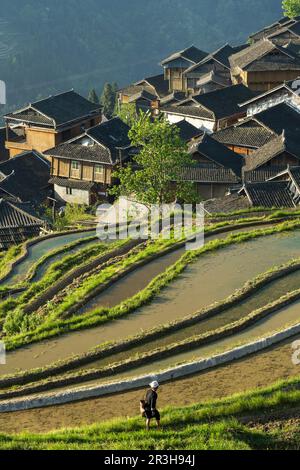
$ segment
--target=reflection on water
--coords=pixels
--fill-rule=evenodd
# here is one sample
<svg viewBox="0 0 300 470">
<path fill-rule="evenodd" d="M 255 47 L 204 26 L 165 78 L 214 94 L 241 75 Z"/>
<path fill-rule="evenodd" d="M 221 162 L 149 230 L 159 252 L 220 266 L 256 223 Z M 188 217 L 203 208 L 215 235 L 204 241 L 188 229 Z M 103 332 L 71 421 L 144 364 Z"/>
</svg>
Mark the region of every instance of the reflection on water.
<svg viewBox="0 0 300 470">
<path fill-rule="evenodd" d="M 69 335 L 46 341 L 9 354 L 7 366 L 0 369 L 3 374 L 11 372 L 19 368 L 24 369 L 43 366 L 74 354 L 81 354 L 94 347 L 104 342 L 123 339 L 136 334 L 141 331 L 178 319 L 193 313 L 217 300 L 222 300 L 244 284 L 248 280 L 276 265 L 281 264 L 294 257 L 300 257 L 299 232 L 265 237 L 246 243 L 229 247 L 202 257 L 192 265 L 188 267 L 182 275 L 158 295 L 151 304 L 139 309 L 125 318 L 88 330 L 73 333 Z M 145 266 L 137 271 L 141 277 L 150 266 Z"/>
</svg>

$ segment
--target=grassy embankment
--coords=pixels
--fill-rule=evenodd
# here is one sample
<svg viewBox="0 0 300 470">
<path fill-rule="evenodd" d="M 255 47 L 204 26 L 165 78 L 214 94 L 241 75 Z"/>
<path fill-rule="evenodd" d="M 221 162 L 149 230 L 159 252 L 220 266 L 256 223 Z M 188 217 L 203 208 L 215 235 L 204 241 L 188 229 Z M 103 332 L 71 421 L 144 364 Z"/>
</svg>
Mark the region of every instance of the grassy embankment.
<svg viewBox="0 0 300 470">
<path fill-rule="evenodd" d="M 57 450 L 97 449 L 112 450 L 212 450 L 289 449 L 300 450 L 299 416 L 300 394 L 300 379 L 296 378 L 288 381 L 283 381 L 271 387 L 238 395 L 225 399 L 178 408 L 168 408 L 162 411 L 163 430 L 158 431 L 153 428 L 148 434 L 144 429 L 144 420 L 140 418 L 119 419 L 108 422 L 70 430 L 63 430 L 45 434 L 28 434 L 10 435 L 0 434 L 0 449 L 13 450 L 25 450 L 29 449 L 46 450 L 52 449 Z"/>
<path fill-rule="evenodd" d="M 233 234 L 222 240 L 218 239 L 210 242 L 201 249 L 187 252 L 174 264 L 161 274 L 151 281 L 147 287 L 131 298 L 124 301 L 112 308 L 102 307 L 93 312 L 82 315 L 74 315 L 67 318 L 60 318 L 75 306 L 99 285 L 104 283 L 117 273 L 127 268 L 129 264 L 134 264 L 151 255 L 159 253 L 158 245 L 165 250 L 167 244 L 172 244 L 172 240 L 159 240 L 151 244 L 144 250 L 130 256 L 92 276 L 85 281 L 75 292 L 71 291 L 58 305 L 50 302 L 46 306 L 47 314 L 45 323 L 34 330 L 28 330 L 23 333 L 5 338 L 7 350 L 11 350 L 38 341 L 72 331 L 93 327 L 127 315 L 143 305 L 150 302 L 159 292 L 182 273 L 190 263 L 194 262 L 201 255 L 236 244 L 252 240 L 264 236 L 291 231 L 300 227 L 300 220 L 285 222 L 274 227 L 235 234 Z"/>
</svg>

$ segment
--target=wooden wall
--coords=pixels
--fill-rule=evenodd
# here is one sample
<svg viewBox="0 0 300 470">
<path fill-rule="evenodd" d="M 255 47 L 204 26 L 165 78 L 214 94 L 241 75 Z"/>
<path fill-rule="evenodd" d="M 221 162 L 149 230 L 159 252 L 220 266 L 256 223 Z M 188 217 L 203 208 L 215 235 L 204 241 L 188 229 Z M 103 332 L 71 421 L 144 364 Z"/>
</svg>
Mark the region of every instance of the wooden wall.
<svg viewBox="0 0 300 470">
<path fill-rule="evenodd" d="M 108 165 L 103 165 L 103 173 L 99 173 L 95 172 L 95 164 L 87 162 L 80 162 L 78 170 L 72 168 L 71 160 L 60 159 L 55 157 L 51 157 L 51 172 L 52 176 L 75 179 L 84 181 L 101 183 L 110 185 L 112 182 L 112 176 L 113 168 Z"/>
</svg>

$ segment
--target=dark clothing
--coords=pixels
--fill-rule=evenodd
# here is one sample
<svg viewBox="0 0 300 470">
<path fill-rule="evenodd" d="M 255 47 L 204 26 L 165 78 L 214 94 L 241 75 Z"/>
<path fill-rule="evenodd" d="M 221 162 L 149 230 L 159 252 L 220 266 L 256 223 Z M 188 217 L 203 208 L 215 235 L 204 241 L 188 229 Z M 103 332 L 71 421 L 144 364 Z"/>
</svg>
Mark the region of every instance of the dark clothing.
<svg viewBox="0 0 300 470">
<path fill-rule="evenodd" d="M 148 390 L 146 394 L 145 405 L 145 411 L 144 416 L 148 419 L 155 418 L 156 420 L 160 420 L 160 415 L 157 409 L 156 408 L 157 398 L 157 394 L 154 390 L 150 389 L 151 390 Z"/>
</svg>

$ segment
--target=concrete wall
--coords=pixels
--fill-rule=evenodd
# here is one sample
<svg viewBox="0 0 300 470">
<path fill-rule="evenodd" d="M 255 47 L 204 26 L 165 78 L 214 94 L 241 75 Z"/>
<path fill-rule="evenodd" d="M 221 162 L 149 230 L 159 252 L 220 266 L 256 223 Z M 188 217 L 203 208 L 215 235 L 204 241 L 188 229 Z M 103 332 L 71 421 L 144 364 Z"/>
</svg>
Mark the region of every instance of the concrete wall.
<svg viewBox="0 0 300 470">
<path fill-rule="evenodd" d="M 78 204 L 84 204 L 89 205 L 90 203 L 90 192 L 87 190 L 72 189 L 72 195 L 68 194 L 65 187 L 57 186 L 59 185 L 54 185 L 55 198 L 62 201 L 69 203 Z"/>
</svg>

